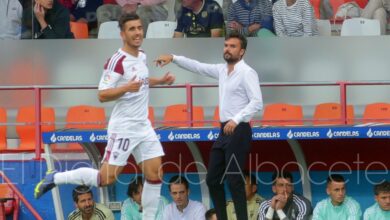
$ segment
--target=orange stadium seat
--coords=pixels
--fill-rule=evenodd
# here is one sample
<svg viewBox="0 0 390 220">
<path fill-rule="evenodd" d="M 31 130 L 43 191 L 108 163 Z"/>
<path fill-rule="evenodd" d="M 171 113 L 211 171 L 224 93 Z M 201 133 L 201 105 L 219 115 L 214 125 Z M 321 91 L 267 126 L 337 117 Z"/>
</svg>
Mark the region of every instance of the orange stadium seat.
<svg viewBox="0 0 390 220">
<path fill-rule="evenodd" d="M 75 39 L 88 39 L 89 37 L 88 27 L 87 23 L 79 22 L 70 22 L 70 25 L 71 31 L 74 35 Z"/>
<path fill-rule="evenodd" d="M 69 108 L 66 117 L 66 128 L 83 129 L 104 129 L 106 126 L 106 122 L 105 109 L 101 107 L 90 106 L 86 105 L 79 105 L 77 106 L 73 106 Z"/>
<path fill-rule="evenodd" d="M 264 111 L 262 122 L 262 125 L 267 126 L 283 126 L 287 125 L 292 126 L 302 126 L 303 124 L 303 113 L 302 106 L 298 105 L 292 105 L 284 103 L 276 103 L 274 104 L 270 104 L 265 106 Z"/>
<path fill-rule="evenodd" d="M 28 150 L 35 150 L 35 124 L 34 126 L 35 120 L 35 106 L 28 106 L 26 107 L 20 107 L 17 114 L 16 121 L 18 123 L 25 123 L 20 125 L 16 125 L 16 131 L 20 139 L 20 144 L 18 149 L 23 151 Z M 54 108 L 48 107 L 41 107 L 41 132 L 47 132 L 55 130 L 55 113 Z M 43 145 L 40 146 L 43 148 Z"/>
<path fill-rule="evenodd" d="M 368 104 L 366 105 L 365 110 L 363 114 L 363 123 L 385 123 L 389 124 L 390 122 L 390 103 L 371 103 L 373 104 Z"/>
<path fill-rule="evenodd" d="M 6 127 L 5 125 L 0 125 L 0 151 L 6 149 Z M 5 124 L 7 121 L 7 117 L 6 110 L 4 108 L 0 108 L 0 123 L 4 123 Z"/>
<path fill-rule="evenodd" d="M 189 125 L 187 117 L 187 105 L 185 104 L 176 104 L 178 105 L 173 105 L 167 106 L 164 115 L 164 119 L 163 126 L 174 127 L 189 127 Z M 193 127 L 203 127 L 204 125 L 204 110 L 202 106 L 193 106 Z"/>
<path fill-rule="evenodd" d="M 150 121 L 152 125 L 153 127 L 154 125 L 155 119 L 154 108 L 150 106 L 148 108 L 148 118 Z"/>
<path fill-rule="evenodd" d="M 214 114 L 213 118 L 214 122 L 212 122 L 212 126 L 215 127 L 220 127 L 220 123 L 219 110 L 219 106 L 216 106 L 215 111 L 214 109 Z"/>
<path fill-rule="evenodd" d="M 322 103 L 317 105 L 316 105 L 313 117 L 313 125 L 342 125 L 343 123 L 344 122 L 340 121 L 341 115 L 341 105 L 338 103 Z M 347 108 L 347 123 L 349 124 L 353 124 L 354 114 L 354 109 L 352 105 L 348 105 Z"/>
<path fill-rule="evenodd" d="M 19 199 L 15 194 L 8 184 L 4 183 L 0 183 L 0 206 L 1 204 L 0 211 L 0 219 L 8 219 L 7 216 L 13 215 L 13 220 L 17 220 L 18 219 L 19 207 Z"/>
<path fill-rule="evenodd" d="M 66 124 L 65 128 L 70 129 L 70 128 L 75 129 L 104 129 L 106 126 L 106 122 L 105 109 L 101 107 L 90 106 L 86 105 L 80 105 L 76 106 L 73 106 L 68 109 L 66 117 Z M 75 143 L 70 143 L 62 150 L 72 150 L 79 151 L 83 149 L 79 144 Z M 60 147 L 56 147 L 55 150 L 60 150 Z"/>
</svg>

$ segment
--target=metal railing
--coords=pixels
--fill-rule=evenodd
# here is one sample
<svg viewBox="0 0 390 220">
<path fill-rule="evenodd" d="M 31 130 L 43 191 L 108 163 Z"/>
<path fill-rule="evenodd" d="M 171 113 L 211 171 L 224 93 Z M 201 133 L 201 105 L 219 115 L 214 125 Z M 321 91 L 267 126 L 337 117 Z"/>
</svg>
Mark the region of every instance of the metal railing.
<svg viewBox="0 0 390 220">
<path fill-rule="evenodd" d="M 70 85 L 36 85 L 32 86 L 0 86 L 0 90 L 31 90 L 34 94 L 35 116 L 35 124 L 34 122 L 35 130 L 35 159 L 40 160 L 41 158 L 41 148 L 39 147 L 42 140 L 41 131 L 42 131 L 41 126 L 43 125 L 40 114 L 42 105 L 42 101 L 41 92 L 47 90 L 73 90 L 80 89 L 84 90 L 97 89 L 97 85 L 76 85 L 78 86 Z M 279 82 L 261 83 L 260 87 L 303 87 L 312 86 L 316 87 L 331 86 L 335 86 L 339 87 L 341 110 L 341 116 L 340 121 L 346 125 L 348 121 L 347 116 L 347 87 L 352 86 L 361 86 L 384 85 L 390 85 L 390 81 L 337 81 L 333 82 Z M 168 86 L 155 86 L 152 88 L 185 88 L 186 92 L 187 118 L 189 126 L 192 127 L 194 123 L 192 111 L 193 107 L 193 88 L 204 88 L 217 87 L 217 84 L 193 84 L 187 83 L 185 84 L 180 84 Z"/>
</svg>

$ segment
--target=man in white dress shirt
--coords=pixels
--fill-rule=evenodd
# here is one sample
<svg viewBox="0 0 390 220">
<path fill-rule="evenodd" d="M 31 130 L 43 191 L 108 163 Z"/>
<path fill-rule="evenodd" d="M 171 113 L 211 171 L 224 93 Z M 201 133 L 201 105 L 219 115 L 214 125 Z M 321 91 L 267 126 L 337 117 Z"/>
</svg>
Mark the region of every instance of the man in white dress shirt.
<svg viewBox="0 0 390 220">
<path fill-rule="evenodd" d="M 176 175 L 171 178 L 169 182 L 169 189 L 173 202 L 166 206 L 163 213 L 163 220 L 205 220 L 205 216 L 206 210 L 205 206 L 201 203 L 197 201 L 190 200 L 189 197 L 190 190 L 189 189 L 189 184 L 186 178 L 182 176 Z"/>
<path fill-rule="evenodd" d="M 207 183 L 214 206 L 216 210 L 218 220 L 227 220 L 226 201 L 224 187 L 224 183 L 225 177 L 229 187 L 236 212 L 237 219 L 244 220 L 248 220 L 245 187 L 245 179 L 242 174 L 242 171 L 247 162 L 247 158 L 250 151 L 250 146 L 252 132 L 249 122 L 256 112 L 262 109 L 263 104 L 258 75 L 255 70 L 245 63 L 243 59 L 246 50 L 247 42 L 246 38 L 236 32 L 232 32 L 225 38 L 223 54 L 226 63 L 218 64 L 205 64 L 182 56 L 170 55 L 162 55 L 155 61 L 157 65 L 163 66 L 171 62 L 175 63 L 181 67 L 192 72 L 218 79 L 219 85 L 219 101 L 221 128 L 220 134 L 218 138 L 211 149 L 207 177 Z"/>
</svg>

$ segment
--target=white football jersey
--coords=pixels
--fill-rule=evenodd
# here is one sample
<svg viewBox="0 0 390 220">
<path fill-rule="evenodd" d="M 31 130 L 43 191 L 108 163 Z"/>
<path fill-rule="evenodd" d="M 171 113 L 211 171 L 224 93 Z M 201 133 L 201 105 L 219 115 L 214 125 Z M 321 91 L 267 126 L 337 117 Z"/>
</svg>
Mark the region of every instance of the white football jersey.
<svg viewBox="0 0 390 220">
<path fill-rule="evenodd" d="M 140 50 L 137 58 L 120 49 L 105 63 L 103 74 L 99 84 L 99 90 L 103 90 L 122 86 L 135 77 L 136 80 L 142 80 L 143 84 L 138 92 L 128 92 L 118 99 L 117 99 L 109 121 L 108 130 L 109 133 L 132 133 L 141 135 L 144 126 L 146 125 L 151 126 L 148 117 L 149 83 L 149 74 L 146 62 L 146 56 L 144 52 Z"/>
</svg>

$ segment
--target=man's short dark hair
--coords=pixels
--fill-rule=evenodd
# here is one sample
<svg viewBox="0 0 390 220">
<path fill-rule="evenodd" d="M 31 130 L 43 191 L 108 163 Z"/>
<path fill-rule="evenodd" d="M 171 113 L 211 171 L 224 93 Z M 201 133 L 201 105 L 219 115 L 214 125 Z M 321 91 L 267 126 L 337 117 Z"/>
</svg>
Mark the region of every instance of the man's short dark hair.
<svg viewBox="0 0 390 220">
<path fill-rule="evenodd" d="M 255 176 L 248 171 L 244 170 L 246 171 L 243 171 L 243 175 L 246 179 L 248 176 L 249 181 L 251 185 L 257 185 L 257 180 Z"/>
<path fill-rule="evenodd" d="M 331 183 L 332 182 L 337 182 L 342 183 L 340 182 L 345 182 L 345 181 L 344 177 L 339 174 L 331 174 L 327 179 L 327 184 Z"/>
<path fill-rule="evenodd" d="M 121 31 L 124 27 L 126 22 L 129 21 L 136 20 L 140 20 L 140 17 L 135 13 L 125 13 L 121 14 L 121 15 L 119 19 L 118 25 Z"/>
<path fill-rule="evenodd" d="M 232 39 L 230 38 L 235 38 L 240 40 L 241 47 L 242 49 L 246 49 L 247 45 L 247 41 L 246 37 L 241 34 L 240 33 L 236 31 L 234 31 L 230 32 L 227 36 L 226 34 L 225 40 Z"/>
<path fill-rule="evenodd" d="M 139 187 L 142 186 L 143 182 L 142 176 L 137 176 L 135 177 L 131 180 L 129 185 L 128 186 L 127 194 L 129 197 L 133 197 L 133 195 L 139 192 Z"/>
<path fill-rule="evenodd" d="M 279 178 L 290 179 L 291 184 L 293 181 L 293 177 L 291 173 L 287 171 L 283 171 L 279 172 L 280 171 L 275 171 L 272 176 L 272 179 L 273 185 L 275 184 L 277 179 Z"/>
<path fill-rule="evenodd" d="M 80 185 L 76 187 L 75 187 L 72 192 L 73 201 L 76 203 L 78 202 L 78 196 L 81 195 L 89 193 L 91 194 L 91 197 L 93 197 L 93 192 L 92 194 L 91 187 L 89 186 L 84 185 Z"/>
<path fill-rule="evenodd" d="M 212 208 L 208 210 L 205 214 L 205 216 L 206 220 L 212 219 L 211 218 L 215 213 L 216 215 L 216 212 L 214 208 Z"/>
<path fill-rule="evenodd" d="M 374 186 L 374 193 L 375 195 L 379 195 L 381 193 L 390 193 L 390 183 L 389 181 L 385 181 L 381 183 Z"/>
<path fill-rule="evenodd" d="M 169 191 L 171 191 L 171 185 L 174 184 L 184 184 L 186 189 L 188 190 L 189 188 L 189 184 L 187 180 L 184 176 L 178 175 L 174 176 L 169 180 Z"/>
</svg>

